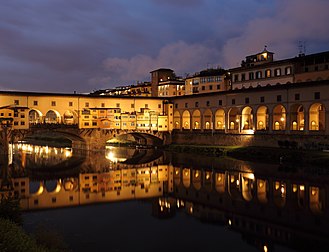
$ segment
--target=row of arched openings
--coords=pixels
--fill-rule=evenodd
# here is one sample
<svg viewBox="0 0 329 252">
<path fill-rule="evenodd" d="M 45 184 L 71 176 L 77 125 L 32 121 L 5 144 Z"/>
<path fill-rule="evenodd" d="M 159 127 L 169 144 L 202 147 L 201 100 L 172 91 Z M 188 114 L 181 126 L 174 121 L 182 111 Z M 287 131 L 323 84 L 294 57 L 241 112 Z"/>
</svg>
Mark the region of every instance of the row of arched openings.
<svg viewBox="0 0 329 252">
<path fill-rule="evenodd" d="M 319 103 L 314 103 L 306 112 L 303 105 L 295 104 L 291 106 L 289 115 L 285 106 L 281 104 L 274 107 L 272 111 L 269 111 L 268 107 L 264 105 L 257 108 L 255 112 L 251 107 L 247 106 L 243 108 L 241 112 L 237 107 L 230 108 L 226 114 L 225 110 L 221 108 L 216 110 L 214 114 L 210 109 L 205 110 L 202 115 L 200 109 L 195 109 L 192 113 L 188 110 L 183 111 L 181 115 L 179 111 L 175 111 L 174 116 L 174 129 L 204 129 L 225 130 L 226 126 L 228 130 L 271 130 L 288 130 L 303 131 L 308 122 L 308 129 L 314 131 L 325 130 L 325 108 L 323 104 Z M 290 117 L 290 124 L 287 125 L 288 114 Z M 308 117 L 308 121 L 304 120 Z"/>
<path fill-rule="evenodd" d="M 38 110 L 34 109 L 33 109 L 29 111 L 29 120 L 30 124 L 49 123 L 59 123 L 70 124 L 74 124 L 78 123 L 77 116 L 76 112 L 68 110 L 63 113 L 65 114 L 61 115 L 58 111 L 54 110 L 48 110 L 46 114 L 42 114 L 42 112 Z"/>
</svg>

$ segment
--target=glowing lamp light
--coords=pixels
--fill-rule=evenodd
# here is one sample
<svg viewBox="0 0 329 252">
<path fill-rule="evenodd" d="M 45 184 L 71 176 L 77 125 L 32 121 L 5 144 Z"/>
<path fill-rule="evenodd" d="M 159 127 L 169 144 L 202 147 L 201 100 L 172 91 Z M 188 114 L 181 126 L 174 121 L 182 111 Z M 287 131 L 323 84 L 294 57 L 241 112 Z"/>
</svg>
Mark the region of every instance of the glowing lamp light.
<svg viewBox="0 0 329 252">
<path fill-rule="evenodd" d="M 277 190 L 281 187 L 280 186 L 279 182 L 275 182 L 275 190 Z"/>
<path fill-rule="evenodd" d="M 196 171 L 195 176 L 195 178 L 198 178 L 199 177 L 199 173 L 200 172 Z"/>
<path fill-rule="evenodd" d="M 293 188 L 292 188 L 294 193 L 297 192 L 297 185 L 295 184 L 293 184 Z"/>
<path fill-rule="evenodd" d="M 266 252 L 268 252 L 268 248 L 265 244 L 263 247 L 263 251 Z"/>
</svg>

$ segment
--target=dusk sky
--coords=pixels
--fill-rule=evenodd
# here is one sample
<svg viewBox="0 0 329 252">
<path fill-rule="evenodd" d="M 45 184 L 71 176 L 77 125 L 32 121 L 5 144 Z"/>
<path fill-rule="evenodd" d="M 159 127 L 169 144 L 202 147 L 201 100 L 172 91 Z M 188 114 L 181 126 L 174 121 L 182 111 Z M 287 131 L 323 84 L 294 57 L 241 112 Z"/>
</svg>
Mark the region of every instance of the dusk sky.
<svg viewBox="0 0 329 252">
<path fill-rule="evenodd" d="M 267 45 L 268 50 L 274 52 L 275 59 L 280 59 L 297 56 L 299 52 L 299 40 L 304 44 L 306 54 L 329 51 L 329 0 L 169 0 L 9 0 L 2 0 L 0 10 L 0 90 L 14 90 L 47 92 L 86 93 L 96 90 L 134 84 L 138 81 L 150 81 L 150 71 L 160 68 L 172 68 L 178 76 L 183 76 L 211 67 L 229 68 L 238 66 L 247 55 L 259 52 Z"/>
</svg>

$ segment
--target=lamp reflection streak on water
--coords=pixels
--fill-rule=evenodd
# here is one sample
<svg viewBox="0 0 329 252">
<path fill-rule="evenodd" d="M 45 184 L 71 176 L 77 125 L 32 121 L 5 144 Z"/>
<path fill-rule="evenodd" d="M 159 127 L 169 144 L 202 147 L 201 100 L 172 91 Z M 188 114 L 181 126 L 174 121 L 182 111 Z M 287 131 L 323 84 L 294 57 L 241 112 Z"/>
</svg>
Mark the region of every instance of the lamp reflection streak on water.
<svg viewBox="0 0 329 252">
<path fill-rule="evenodd" d="M 25 155 L 21 155 L 30 161 L 28 162 L 30 163 L 41 164 L 46 162 L 49 165 L 53 165 L 59 163 L 72 157 L 73 155 L 73 149 L 68 147 L 64 148 L 60 148 L 48 146 L 35 145 L 23 143 L 19 143 L 19 144 L 14 145 L 14 154 L 17 154 L 22 153 L 27 154 L 27 156 Z M 26 159 L 21 161 L 25 163 Z"/>
</svg>

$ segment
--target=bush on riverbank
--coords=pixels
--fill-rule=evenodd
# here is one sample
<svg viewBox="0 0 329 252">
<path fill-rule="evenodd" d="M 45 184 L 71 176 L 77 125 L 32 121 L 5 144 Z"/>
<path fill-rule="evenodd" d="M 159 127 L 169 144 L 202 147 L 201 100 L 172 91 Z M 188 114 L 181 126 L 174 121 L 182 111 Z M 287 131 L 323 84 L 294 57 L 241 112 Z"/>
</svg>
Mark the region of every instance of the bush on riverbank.
<svg viewBox="0 0 329 252">
<path fill-rule="evenodd" d="M 39 252 L 50 251 L 46 249 L 37 245 L 36 241 L 26 234 L 22 228 L 8 219 L 2 219 L 1 217 L 0 222 L 0 251 L 13 251 L 17 252 L 24 251 L 37 251 L 35 252 L 41 251 Z"/>
<path fill-rule="evenodd" d="M 19 202 L 19 199 L 13 197 L 8 195 L 2 195 L 0 201 L 0 217 L 3 219 L 7 219 L 19 225 L 22 225 L 22 217 L 21 210 Z"/>
</svg>

